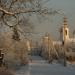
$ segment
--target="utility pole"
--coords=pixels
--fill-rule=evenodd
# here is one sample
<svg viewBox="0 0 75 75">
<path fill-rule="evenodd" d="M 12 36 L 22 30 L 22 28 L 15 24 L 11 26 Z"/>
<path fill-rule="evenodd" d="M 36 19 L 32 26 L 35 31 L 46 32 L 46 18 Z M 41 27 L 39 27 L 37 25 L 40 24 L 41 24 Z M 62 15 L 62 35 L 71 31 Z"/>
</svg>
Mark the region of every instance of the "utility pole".
<svg viewBox="0 0 75 75">
<path fill-rule="evenodd" d="M 3 63 L 4 53 L 1 52 L 3 50 L 0 50 L 0 67 L 2 66 L 4 62 Z"/>
<path fill-rule="evenodd" d="M 51 50 L 53 48 L 49 47 L 51 46 L 51 41 L 49 35 L 48 36 L 48 46 L 49 58 L 48 56 L 49 63 L 52 63 L 52 59 Z"/>
<path fill-rule="evenodd" d="M 49 44 L 50 45 L 49 41 L 50 41 L 48 36 L 48 45 L 49 57 L 49 63 L 51 63 L 51 57 L 50 48 Z"/>
<path fill-rule="evenodd" d="M 66 57 L 65 45 L 64 46 L 64 66 L 67 66 Z"/>
<path fill-rule="evenodd" d="M 64 63 L 63 61 L 64 66 L 67 66 L 66 57 L 66 53 L 65 49 L 66 47 L 65 46 L 65 42 L 62 43 L 63 47 L 63 53 Z"/>
</svg>

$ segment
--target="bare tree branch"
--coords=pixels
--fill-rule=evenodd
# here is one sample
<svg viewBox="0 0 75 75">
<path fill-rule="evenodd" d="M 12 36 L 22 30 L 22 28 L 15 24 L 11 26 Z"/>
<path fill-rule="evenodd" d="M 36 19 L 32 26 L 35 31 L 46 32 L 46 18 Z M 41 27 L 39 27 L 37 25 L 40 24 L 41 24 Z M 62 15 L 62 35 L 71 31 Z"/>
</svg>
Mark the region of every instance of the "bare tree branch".
<svg viewBox="0 0 75 75">
<path fill-rule="evenodd" d="M 10 12 L 9 12 L 1 7 L 0 6 L 0 11 L 1 11 L 6 14 L 9 15 L 14 15 L 14 13 Z"/>
<path fill-rule="evenodd" d="M 5 24 L 6 25 L 13 29 L 13 27 L 19 25 L 20 19 L 19 21 L 19 17 L 23 14 L 24 14 L 24 16 L 28 14 L 36 14 L 38 17 L 38 15 L 41 16 L 52 15 L 53 13 L 53 15 L 57 13 L 57 11 L 55 10 L 51 10 L 47 8 L 42 6 L 42 4 L 47 2 L 50 0 L 10 0 L 10 3 L 9 0 L 6 0 L 6 2 L 6 4 L 5 1 L 3 0 L 0 1 L 0 2 L 1 6 L 0 4 L 0 12 L 2 12 L 0 20 L 1 18 Z M 33 30 L 31 26 L 30 27 L 30 23 L 29 26 L 28 24 L 29 28 L 25 26 L 25 29 L 22 30 L 26 33 L 32 33 L 31 28 Z M 14 22 L 15 24 L 14 26 L 12 22 L 11 23 L 11 18 L 13 20 L 15 17 L 16 19 L 15 18 L 16 22 Z M 25 18 L 22 17 L 21 20 L 22 18 L 21 22 L 23 19 L 25 20 Z M 26 22 L 22 24 L 28 23 Z M 2 3 L 3 1 L 5 2 L 4 3 Z M 14 18 L 12 18 L 13 15 Z M 19 31 L 18 28 L 17 31 Z"/>
</svg>

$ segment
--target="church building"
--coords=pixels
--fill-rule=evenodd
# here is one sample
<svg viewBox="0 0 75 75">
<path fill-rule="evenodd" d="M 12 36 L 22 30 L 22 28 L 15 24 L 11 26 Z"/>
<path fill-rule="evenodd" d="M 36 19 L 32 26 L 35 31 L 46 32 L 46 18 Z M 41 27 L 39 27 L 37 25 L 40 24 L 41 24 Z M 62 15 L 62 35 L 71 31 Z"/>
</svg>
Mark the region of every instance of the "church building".
<svg viewBox="0 0 75 75">
<path fill-rule="evenodd" d="M 75 38 L 70 38 L 69 34 L 69 30 L 68 26 L 67 19 L 65 16 L 63 19 L 63 25 L 60 29 L 60 41 L 62 41 L 62 43 L 68 43 L 75 42 Z"/>
</svg>

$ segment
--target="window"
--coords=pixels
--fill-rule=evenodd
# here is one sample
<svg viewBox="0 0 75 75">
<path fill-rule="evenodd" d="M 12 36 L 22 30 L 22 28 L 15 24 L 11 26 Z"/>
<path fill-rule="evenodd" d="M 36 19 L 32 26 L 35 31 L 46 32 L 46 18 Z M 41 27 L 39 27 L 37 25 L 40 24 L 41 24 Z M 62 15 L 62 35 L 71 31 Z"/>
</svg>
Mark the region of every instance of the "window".
<svg viewBox="0 0 75 75">
<path fill-rule="evenodd" d="M 67 30 L 65 30 L 65 34 L 67 35 Z"/>
</svg>

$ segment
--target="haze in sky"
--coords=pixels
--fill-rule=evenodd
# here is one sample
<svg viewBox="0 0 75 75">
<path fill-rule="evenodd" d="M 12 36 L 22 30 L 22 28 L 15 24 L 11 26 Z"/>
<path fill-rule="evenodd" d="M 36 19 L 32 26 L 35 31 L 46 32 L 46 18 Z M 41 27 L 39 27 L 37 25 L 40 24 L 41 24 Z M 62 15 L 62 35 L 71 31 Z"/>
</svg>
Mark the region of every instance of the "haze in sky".
<svg viewBox="0 0 75 75">
<path fill-rule="evenodd" d="M 60 10 L 60 9 L 63 10 L 66 16 L 68 21 L 68 25 L 70 29 L 70 34 L 72 37 L 72 33 L 75 28 L 75 0 L 51 0 L 51 1 L 47 3 L 47 6 L 50 8 Z M 59 28 L 62 26 L 63 22 L 63 16 L 59 14 L 55 14 L 57 15 L 51 15 L 48 20 L 44 21 L 41 23 L 40 24 L 36 23 L 36 28 L 35 26 L 36 31 L 41 32 L 39 33 L 44 34 L 46 32 L 50 33 L 50 34 L 55 40 L 58 39 L 59 39 Z M 62 13 L 62 12 L 61 11 L 61 13 Z"/>
</svg>

